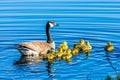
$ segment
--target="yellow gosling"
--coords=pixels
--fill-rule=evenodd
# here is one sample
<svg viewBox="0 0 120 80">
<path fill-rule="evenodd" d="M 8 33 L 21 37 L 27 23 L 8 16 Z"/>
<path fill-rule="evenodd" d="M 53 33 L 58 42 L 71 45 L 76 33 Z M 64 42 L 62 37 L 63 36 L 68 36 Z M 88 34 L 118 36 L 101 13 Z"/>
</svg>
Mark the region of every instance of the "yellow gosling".
<svg viewBox="0 0 120 80">
<path fill-rule="evenodd" d="M 78 55 L 79 51 L 79 49 L 78 48 L 75 48 L 71 49 L 72 54 L 74 55 Z"/>
<path fill-rule="evenodd" d="M 83 40 L 80 40 L 79 44 L 82 45 L 86 44 L 84 43 L 86 42 L 82 39 Z"/>
<path fill-rule="evenodd" d="M 71 50 L 69 49 L 65 52 L 67 53 L 63 55 L 63 59 L 69 61 L 70 61 L 72 57 Z"/>
<path fill-rule="evenodd" d="M 61 44 L 67 45 L 67 42 L 65 41 Z"/>
<path fill-rule="evenodd" d="M 114 49 L 114 47 L 111 42 L 108 42 L 106 46 L 105 45 L 105 50 L 110 52 L 111 51 L 115 50 Z"/>
<path fill-rule="evenodd" d="M 82 41 L 81 39 L 79 43 L 74 45 L 74 48 L 79 48 L 80 52 L 81 50 L 81 49 L 85 44 L 85 42 L 82 38 Z"/>
<path fill-rule="evenodd" d="M 92 46 L 91 46 L 89 41 L 86 41 L 86 44 L 82 47 L 81 51 L 82 49 L 82 52 L 90 52 L 92 50 Z"/>
<path fill-rule="evenodd" d="M 55 51 L 53 49 L 51 52 L 47 54 L 47 59 L 49 60 L 53 60 L 55 57 Z"/>
<path fill-rule="evenodd" d="M 61 59 L 63 54 L 63 50 L 64 49 L 60 48 L 59 49 L 56 53 L 56 57 L 59 59 Z"/>
<path fill-rule="evenodd" d="M 64 50 L 62 51 L 66 51 L 68 48 L 67 42 L 65 41 L 64 41 L 61 46 L 61 48 Z"/>
<path fill-rule="evenodd" d="M 79 45 L 78 44 L 74 44 L 73 48 L 75 48 L 79 49 Z"/>
</svg>

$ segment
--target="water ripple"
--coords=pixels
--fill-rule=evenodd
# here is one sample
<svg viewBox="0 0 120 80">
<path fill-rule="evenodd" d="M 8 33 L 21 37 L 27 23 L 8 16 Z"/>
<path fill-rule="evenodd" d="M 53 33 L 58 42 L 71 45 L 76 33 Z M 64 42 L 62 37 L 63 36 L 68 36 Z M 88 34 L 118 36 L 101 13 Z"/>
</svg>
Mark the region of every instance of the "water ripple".
<svg viewBox="0 0 120 80">
<path fill-rule="evenodd" d="M 47 0 L 23 0 L 25 1 L 19 0 L 1 0 L 0 3 L 0 33 L 1 31 L 0 37 L 1 35 L 0 44 L 0 56 L 0 71 L 1 71 L 0 75 L 0 79 L 10 80 L 11 79 L 19 80 L 23 79 L 32 80 L 60 80 L 64 79 L 73 80 L 79 80 L 77 79 L 84 80 L 104 80 L 108 74 L 109 75 L 111 76 L 115 79 L 116 78 L 116 74 L 119 74 L 120 72 L 119 64 L 120 60 L 119 61 L 120 55 L 119 56 L 120 49 L 119 51 L 120 44 L 119 46 L 120 41 L 119 37 L 120 27 L 120 1 L 118 0 L 108 0 L 110 1 L 104 0 L 98 0 L 100 1 L 90 0 L 81 1 L 79 0 L 71 0 L 67 1 L 61 0 L 56 1 L 54 0 L 49 1 Z M 49 20 L 50 20 L 54 21 L 59 24 L 61 26 L 51 29 L 51 34 L 53 38 L 56 43 L 56 49 L 62 42 L 63 41 L 67 41 L 70 48 L 72 48 L 75 43 L 79 42 L 80 39 L 85 39 L 85 41 L 89 40 L 93 48 L 93 49 L 90 54 L 90 57 L 86 57 L 86 55 L 82 53 L 81 53 L 77 56 L 73 56 L 71 63 L 67 63 L 66 61 L 61 61 L 57 60 L 54 64 L 51 64 L 46 61 L 40 62 L 32 62 L 31 66 L 27 64 L 23 65 L 13 65 L 17 60 L 18 62 L 22 60 L 20 56 L 21 54 L 17 51 L 16 46 L 18 44 L 23 42 L 27 42 L 35 40 L 42 40 L 46 41 L 45 27 L 45 23 Z M 108 41 L 112 41 L 113 45 L 115 46 L 115 50 L 109 54 L 104 51 L 104 47 L 107 43 Z"/>
</svg>

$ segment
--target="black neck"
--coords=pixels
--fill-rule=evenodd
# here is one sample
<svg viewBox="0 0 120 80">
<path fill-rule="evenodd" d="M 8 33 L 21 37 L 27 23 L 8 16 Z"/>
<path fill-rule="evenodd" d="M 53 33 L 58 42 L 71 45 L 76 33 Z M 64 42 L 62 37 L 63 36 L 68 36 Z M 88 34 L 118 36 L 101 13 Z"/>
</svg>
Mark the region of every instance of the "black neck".
<svg viewBox="0 0 120 80">
<path fill-rule="evenodd" d="M 53 42 L 52 38 L 50 34 L 50 26 L 48 22 L 46 26 L 46 31 L 47 41 L 48 43 L 52 43 Z"/>
</svg>

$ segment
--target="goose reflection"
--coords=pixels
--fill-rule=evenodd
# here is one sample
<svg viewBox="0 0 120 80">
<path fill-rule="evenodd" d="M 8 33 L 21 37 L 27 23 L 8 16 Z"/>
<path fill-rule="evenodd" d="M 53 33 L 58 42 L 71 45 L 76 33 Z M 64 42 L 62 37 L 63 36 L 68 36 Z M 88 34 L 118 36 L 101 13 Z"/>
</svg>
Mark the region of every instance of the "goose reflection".
<svg viewBox="0 0 120 80">
<path fill-rule="evenodd" d="M 43 61 L 43 56 L 21 56 L 19 60 L 14 63 L 14 65 L 20 65 L 27 64 L 31 64 L 41 62 Z"/>
<path fill-rule="evenodd" d="M 25 65 L 37 63 L 42 62 L 44 60 L 43 57 L 44 56 L 21 56 L 19 60 L 14 63 L 14 65 Z M 47 62 L 46 65 L 46 70 L 48 74 L 48 77 L 52 79 L 51 80 L 55 79 L 54 78 L 54 76 L 52 72 L 52 64 L 49 62 Z M 35 70 L 30 72 L 34 73 L 37 73 L 46 72 L 43 70 Z"/>
</svg>

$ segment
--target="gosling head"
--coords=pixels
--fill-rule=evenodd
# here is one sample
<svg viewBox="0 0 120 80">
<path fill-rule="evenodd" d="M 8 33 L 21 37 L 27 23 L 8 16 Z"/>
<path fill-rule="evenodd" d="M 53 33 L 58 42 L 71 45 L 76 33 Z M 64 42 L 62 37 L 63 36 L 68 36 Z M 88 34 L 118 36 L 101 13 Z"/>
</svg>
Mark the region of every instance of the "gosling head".
<svg viewBox="0 0 120 80">
<path fill-rule="evenodd" d="M 88 41 L 86 41 L 86 45 L 90 45 L 90 42 Z"/>
<path fill-rule="evenodd" d="M 110 42 L 106 43 L 109 45 L 112 45 L 112 43 Z"/>
<path fill-rule="evenodd" d="M 67 45 L 67 42 L 65 41 L 64 40 L 63 45 Z"/>
<path fill-rule="evenodd" d="M 68 54 L 71 54 L 71 50 L 69 48 L 67 51 Z"/>
<path fill-rule="evenodd" d="M 52 21 L 48 21 L 47 24 L 48 25 L 51 27 L 58 26 L 58 24 L 56 24 L 56 23 Z"/>
<path fill-rule="evenodd" d="M 81 39 L 79 43 L 81 44 L 84 44 L 85 41 L 82 39 L 82 41 Z"/>
</svg>

